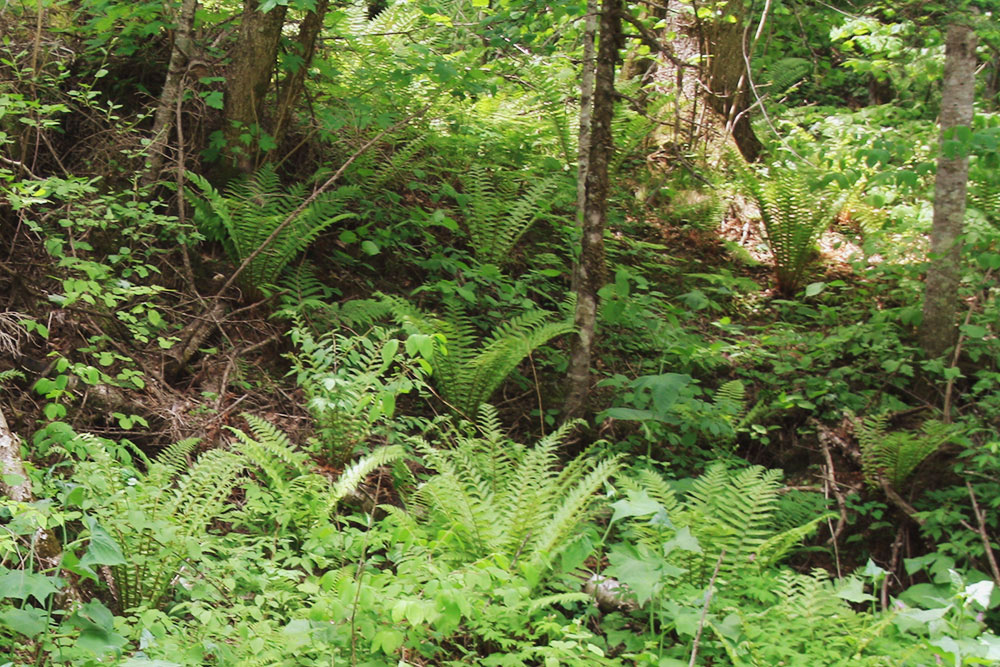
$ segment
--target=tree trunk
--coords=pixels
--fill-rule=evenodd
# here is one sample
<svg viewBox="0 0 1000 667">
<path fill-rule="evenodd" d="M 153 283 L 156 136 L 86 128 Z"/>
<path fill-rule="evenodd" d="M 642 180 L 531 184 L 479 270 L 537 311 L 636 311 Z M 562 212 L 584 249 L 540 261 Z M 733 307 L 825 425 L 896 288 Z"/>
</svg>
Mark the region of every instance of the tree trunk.
<svg viewBox="0 0 1000 667">
<path fill-rule="evenodd" d="M 321 30 L 330 0 L 319 0 L 314 11 L 309 12 L 302 20 L 296 45 L 298 59 L 293 70 L 286 76 L 281 88 L 272 136 L 276 146 L 271 152 L 272 156 L 279 150 L 289 127 L 295 106 L 304 88 L 304 83 L 315 49 L 316 41 Z"/>
<path fill-rule="evenodd" d="M 262 118 L 263 103 L 269 87 L 276 61 L 279 42 L 287 7 L 279 5 L 266 13 L 260 12 L 258 0 L 245 0 L 238 42 L 233 52 L 227 75 L 223 114 L 223 132 L 226 140 L 225 161 L 220 168 L 221 181 L 242 173 L 251 173 L 256 166 L 257 138 L 263 127 Z M 248 130 L 251 138 L 246 140 Z"/>
<path fill-rule="evenodd" d="M 707 66 L 703 71 L 703 82 L 707 91 L 707 104 L 725 120 L 741 154 L 747 162 L 756 162 L 763 146 L 753 131 L 747 111 L 749 107 L 746 62 L 744 55 L 744 39 L 746 15 L 744 0 L 731 0 L 718 12 L 713 12 L 711 21 L 698 23 L 698 31 L 701 42 L 701 53 L 707 57 Z"/>
<path fill-rule="evenodd" d="M 595 69 L 595 42 L 598 19 L 598 7 L 597 0 L 588 0 L 586 11 L 581 79 L 580 110 L 578 134 L 578 165 L 576 215 L 577 221 L 577 232 L 582 234 L 586 195 L 586 182 L 589 169 Z M 572 291 L 576 293 L 578 272 L 574 263 Z"/>
<path fill-rule="evenodd" d="M 608 168 L 613 147 L 611 131 L 615 97 L 614 83 L 616 66 L 622 41 L 621 19 L 622 5 L 621 0 L 603 0 L 599 31 L 600 37 L 595 75 L 589 162 L 586 178 L 580 256 L 574 271 L 573 283 L 576 287 L 576 310 L 574 319 L 578 334 L 573 342 L 567 379 L 567 393 L 563 409 L 564 418 L 574 418 L 583 415 L 590 389 L 590 361 L 595 334 L 598 305 L 598 290 L 603 286 L 605 275 L 603 236 L 606 218 L 609 187 Z"/>
<path fill-rule="evenodd" d="M 925 280 L 925 294 L 922 323 L 919 332 L 920 344 L 928 358 L 938 358 L 955 343 L 957 330 L 955 324 L 960 274 L 961 236 L 965 211 L 969 161 L 965 153 L 950 157 L 942 151 L 938 158 L 931 239 L 930 262 Z M 975 79 L 977 35 L 970 26 L 956 22 L 948 27 L 946 42 L 946 59 L 942 90 L 940 121 L 943 150 L 945 136 L 953 127 L 972 127 Z"/>
<path fill-rule="evenodd" d="M 182 0 L 166 77 L 155 114 L 151 141 L 148 148 L 149 159 L 147 169 L 142 178 L 142 185 L 149 185 L 157 180 L 162 169 L 178 97 L 181 93 L 193 44 L 191 36 L 198 0 Z"/>
</svg>

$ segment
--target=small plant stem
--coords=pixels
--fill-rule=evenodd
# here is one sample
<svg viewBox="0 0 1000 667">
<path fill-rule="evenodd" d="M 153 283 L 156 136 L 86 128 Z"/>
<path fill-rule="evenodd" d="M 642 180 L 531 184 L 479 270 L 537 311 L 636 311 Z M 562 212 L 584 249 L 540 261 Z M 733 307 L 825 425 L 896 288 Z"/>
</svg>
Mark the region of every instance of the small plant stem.
<svg viewBox="0 0 1000 667">
<path fill-rule="evenodd" d="M 943 412 L 942 421 L 945 423 L 951 423 L 951 409 L 955 380 L 954 376 L 947 380 L 942 411 Z M 963 344 L 965 339 L 965 335 L 960 327 L 958 338 L 955 347 L 950 368 L 956 368 L 961 354 Z M 964 320 L 963 327 L 968 325 L 979 301 L 979 293 L 972 299 Z M 984 275 L 984 281 L 989 281 L 993 270 L 989 269 Z"/>
<path fill-rule="evenodd" d="M 723 549 L 715 565 L 708 587 L 705 600 L 696 632 L 692 647 L 692 651 L 688 665 L 691 667 L 695 666 L 699 647 L 704 626 L 706 621 L 707 613 L 712 597 L 715 582 L 726 553 L 726 549 Z"/>
<path fill-rule="evenodd" d="M 374 495 L 374 501 L 368 517 L 368 529 L 363 542 L 356 575 L 357 583 L 351 611 L 350 622 L 351 652 L 351 667 L 357 666 L 357 656 L 356 651 L 357 639 L 356 616 L 360 600 L 365 562 L 368 543 L 374 521 L 374 514 L 378 506 L 378 498 L 381 487 L 381 476 L 379 476 Z"/>
<path fill-rule="evenodd" d="M 545 438 L 545 418 L 540 386 L 536 370 L 533 360 L 532 354 L 529 352 L 528 357 L 529 363 L 532 371 L 537 399 L 539 412 L 540 430 L 541 436 Z"/>
</svg>

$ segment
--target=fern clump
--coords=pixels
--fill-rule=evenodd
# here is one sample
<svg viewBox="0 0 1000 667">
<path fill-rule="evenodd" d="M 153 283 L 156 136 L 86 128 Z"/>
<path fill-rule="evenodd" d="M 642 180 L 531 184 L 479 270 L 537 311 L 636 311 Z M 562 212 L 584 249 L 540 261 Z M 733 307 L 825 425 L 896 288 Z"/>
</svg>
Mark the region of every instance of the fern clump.
<svg viewBox="0 0 1000 667">
<path fill-rule="evenodd" d="M 188 179 L 197 186 L 201 193 L 188 192 L 199 227 L 208 239 L 221 241 L 234 261 L 242 262 L 263 248 L 249 263 L 242 276 L 244 286 L 256 291 L 273 285 L 284 268 L 293 258 L 303 251 L 329 226 L 354 214 L 340 212 L 339 191 L 322 195 L 298 214 L 293 213 L 308 195 L 303 183 L 285 189 L 273 167 L 267 165 L 245 179 L 233 182 L 223 195 L 203 177 L 193 172 L 187 172 Z M 271 240 L 272 234 L 283 225 L 281 231 Z"/>
<path fill-rule="evenodd" d="M 450 308 L 444 317 L 438 317 L 421 311 L 402 299 L 386 296 L 386 300 L 400 324 L 412 334 L 435 337 L 438 341 L 432 356 L 433 379 L 442 396 L 455 411 L 466 417 L 476 414 L 480 405 L 486 402 L 510 373 L 536 349 L 556 337 L 572 331 L 574 326 L 568 321 L 553 321 L 548 311 L 532 310 L 498 325 L 492 333 L 481 339 L 469 317 L 455 308 Z"/>
<path fill-rule="evenodd" d="M 856 433 L 861 453 L 863 473 L 870 486 L 878 486 L 883 479 L 893 487 L 900 487 L 924 460 L 957 435 L 955 426 L 935 420 L 927 420 L 918 432 L 903 430 L 890 431 L 888 427 L 888 413 L 881 413 L 857 422 Z"/>
<path fill-rule="evenodd" d="M 639 552 L 665 544 L 673 544 L 679 547 L 666 553 L 665 584 L 705 586 L 717 568 L 720 579 L 725 582 L 736 583 L 775 564 L 831 515 L 825 512 L 799 525 L 788 527 L 779 524 L 780 471 L 755 466 L 733 471 L 720 463 L 712 466 L 694 482 L 685 497 L 679 499 L 670 483 L 655 473 L 646 471 L 633 478 L 625 477 L 620 481 L 627 492 L 627 498 L 615 504 L 615 518 L 649 516 L 647 521 L 631 521 L 626 534 L 634 540 L 635 546 L 623 545 L 610 560 L 619 564 L 633 561 Z M 622 572 L 612 569 L 611 574 L 621 576 Z"/>
<path fill-rule="evenodd" d="M 366 334 L 334 331 L 318 336 L 301 323 L 290 332 L 298 351 L 290 356 L 298 383 L 305 391 L 308 409 L 316 421 L 319 446 L 337 463 L 347 460 L 372 434 L 375 429 L 388 423 L 394 415 L 397 397 L 423 386 L 423 368 L 408 365 L 400 351 L 400 342 L 388 329 L 373 326 Z"/>
<path fill-rule="evenodd" d="M 203 454 L 189 467 L 188 460 L 197 444 L 197 439 L 183 440 L 167 448 L 155 459 L 145 461 L 147 471 L 143 474 L 129 464 L 117 460 L 102 441 L 86 434 L 77 436 L 86 442 L 90 460 L 80 463 L 74 479 L 90 492 L 96 503 L 92 511 L 100 523 L 114 539 L 124 555 L 124 563 L 111 567 L 122 610 L 144 605 L 154 608 L 163 604 L 171 585 L 185 562 L 203 552 L 210 523 L 226 515 L 228 497 L 236 485 L 244 464 L 243 458 L 228 450 L 214 449 Z"/>
<path fill-rule="evenodd" d="M 804 281 L 807 269 L 815 251 L 815 245 L 820 236 L 834 220 L 850 191 L 839 191 L 813 178 L 808 170 L 800 166 L 772 164 L 762 176 L 745 170 L 743 179 L 746 188 L 758 204 L 767 239 L 775 264 L 776 287 L 782 294 L 793 295 Z"/>
<path fill-rule="evenodd" d="M 248 495 L 254 498 L 254 507 L 263 508 L 283 526 L 291 524 L 312 525 L 319 521 L 328 520 L 338 504 L 353 493 L 373 470 L 403 457 L 405 452 L 401 446 L 387 446 L 378 448 L 345 467 L 337 481 L 333 484 L 325 477 L 313 471 L 308 456 L 294 447 L 285 433 L 265 420 L 248 414 L 243 414 L 250 427 L 250 434 L 236 428 L 228 427 L 235 438 L 234 447 L 248 459 L 251 468 L 257 472 L 262 484 L 248 488 Z"/>
<path fill-rule="evenodd" d="M 530 226 L 550 209 L 552 196 L 561 181 L 556 175 L 540 179 L 522 191 L 519 184 L 512 184 L 481 166 L 475 164 L 463 178 L 464 194 L 459 198 L 464 216 L 465 225 L 473 252 L 480 262 L 495 264 L 499 266 L 509 263 L 511 251 Z"/>
<path fill-rule="evenodd" d="M 442 557 L 469 561 L 490 556 L 499 557 L 512 568 L 519 563 L 530 565 L 536 576 L 548 569 L 554 557 L 571 542 L 578 528 L 590 517 L 596 493 L 621 465 L 618 458 L 599 458 L 583 455 L 560 468 L 559 446 L 576 423 L 568 423 L 530 447 L 515 442 L 503 435 L 494 407 L 483 405 L 474 435 L 455 429 L 447 433 L 451 442 L 437 448 L 425 443 L 419 447 L 423 462 L 435 473 L 420 485 L 408 502 L 425 524 L 437 527 L 438 533 L 447 536 L 440 543 Z"/>
</svg>

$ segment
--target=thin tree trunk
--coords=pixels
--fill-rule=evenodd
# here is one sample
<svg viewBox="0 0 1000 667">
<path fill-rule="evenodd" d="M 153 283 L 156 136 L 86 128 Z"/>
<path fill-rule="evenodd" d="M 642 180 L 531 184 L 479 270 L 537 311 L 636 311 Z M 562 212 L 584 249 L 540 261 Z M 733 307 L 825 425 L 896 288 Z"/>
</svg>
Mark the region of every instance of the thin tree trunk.
<svg viewBox="0 0 1000 667">
<path fill-rule="evenodd" d="M 192 50 L 192 31 L 198 0 L 182 0 L 166 77 L 155 114 L 151 141 L 148 148 L 149 159 L 147 169 L 142 178 L 142 185 L 149 185 L 157 180 L 164 164 L 169 135 L 177 101 L 182 89 L 183 82 Z"/>
<path fill-rule="evenodd" d="M 576 287 L 576 310 L 574 319 L 578 334 L 573 342 L 567 379 L 567 393 L 563 409 L 564 418 L 574 418 L 583 415 L 590 389 L 590 363 L 595 334 L 598 305 L 598 290 L 603 286 L 605 277 L 603 236 L 606 218 L 609 187 L 608 168 L 613 147 L 611 131 L 615 97 L 614 82 L 618 56 L 622 41 L 621 19 L 622 5 L 621 0 L 603 0 L 600 22 L 600 41 L 597 58 L 590 139 L 589 167 L 587 171 L 582 234 L 579 260 L 575 268 L 573 283 Z"/>
<path fill-rule="evenodd" d="M 329 6 L 329 0 L 319 0 L 314 11 L 309 12 L 301 22 L 297 42 L 297 54 L 300 59 L 294 71 L 287 75 L 281 87 L 272 136 L 276 145 L 272 155 L 279 150 L 289 127 L 295 106 L 303 91 L 305 78 L 315 51 L 316 40 L 322 28 L 324 19 Z"/>
<path fill-rule="evenodd" d="M 581 79 L 580 112 L 578 134 L 578 164 L 576 212 L 577 216 L 577 231 L 582 234 L 586 197 L 586 181 L 589 170 L 595 67 L 595 40 L 598 22 L 598 7 L 597 0 L 588 0 L 586 11 Z M 578 272 L 574 264 L 572 291 L 576 292 Z"/>
<path fill-rule="evenodd" d="M 262 114 L 263 106 L 276 62 L 278 47 L 287 7 L 280 5 L 265 13 L 260 11 L 258 0 L 245 0 L 238 42 L 233 52 L 227 76 L 223 113 L 224 133 L 226 140 L 226 161 L 220 168 L 222 181 L 241 173 L 251 173 L 256 166 L 257 144 L 255 137 L 246 142 L 243 137 L 249 128 L 258 132 L 263 131 Z"/>
<path fill-rule="evenodd" d="M 922 323 L 919 332 L 920 344 L 928 358 L 941 357 L 955 342 L 957 330 L 955 324 L 960 274 L 961 245 L 960 240 L 965 212 L 969 161 L 966 154 L 949 157 L 943 153 L 944 139 L 951 128 L 972 126 L 975 79 L 977 35 L 969 25 L 956 22 L 949 26 L 946 39 L 946 59 L 942 90 L 942 104 L 940 116 L 942 152 L 938 157 L 931 242 L 931 257 L 925 281 L 925 294 Z"/>
</svg>

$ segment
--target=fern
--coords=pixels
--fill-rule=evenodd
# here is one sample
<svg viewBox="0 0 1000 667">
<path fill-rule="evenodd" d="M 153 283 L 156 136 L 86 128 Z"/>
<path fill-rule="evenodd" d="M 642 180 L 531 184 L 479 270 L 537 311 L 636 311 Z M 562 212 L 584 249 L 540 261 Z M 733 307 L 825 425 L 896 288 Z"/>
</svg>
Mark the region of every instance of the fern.
<svg viewBox="0 0 1000 667">
<path fill-rule="evenodd" d="M 487 401 L 505 379 L 529 354 L 555 337 L 572 331 L 572 324 L 567 321 L 551 321 L 549 312 L 541 310 L 530 311 L 496 327 L 492 333 L 480 341 L 469 318 L 456 309 L 450 309 L 444 319 L 423 312 L 398 297 L 384 296 L 399 323 L 414 333 L 443 336 L 444 342 L 436 347 L 432 359 L 433 378 L 445 400 L 460 414 L 467 416 L 476 414 L 479 406 Z"/>
<path fill-rule="evenodd" d="M 744 172 L 744 185 L 757 202 L 775 265 L 776 286 L 782 294 L 791 295 L 801 286 L 819 236 L 833 221 L 850 192 L 836 192 L 829 187 L 820 187 L 812 182 L 807 170 L 800 167 L 773 164 L 764 178 L 746 170 Z"/>
<path fill-rule="evenodd" d="M 381 447 L 366 455 L 345 469 L 332 486 L 327 479 L 311 470 L 308 456 L 294 447 L 285 433 L 265 420 L 248 414 L 243 415 L 251 427 L 253 437 L 238 429 L 230 427 L 229 431 L 236 437 L 238 445 L 257 470 L 263 473 L 267 486 L 275 493 L 273 514 L 282 520 L 297 521 L 310 525 L 321 519 L 328 518 L 338 503 L 354 492 L 375 469 L 402 458 L 406 453 L 400 445 Z"/>
<path fill-rule="evenodd" d="M 868 417 L 858 423 L 857 435 L 861 452 L 863 473 L 871 486 L 878 486 L 880 479 L 885 479 L 892 487 L 900 487 L 924 460 L 957 435 L 955 427 L 936 420 L 928 420 L 923 424 L 920 432 L 906 431 L 888 431 L 888 413 Z"/>
<path fill-rule="evenodd" d="M 225 194 L 221 194 L 202 176 L 188 171 L 188 179 L 197 186 L 201 193 L 188 192 L 195 209 L 195 219 L 206 236 L 221 240 L 234 261 L 242 262 L 264 245 L 264 250 L 252 260 L 243 274 L 244 283 L 249 289 L 260 290 L 272 286 L 284 268 L 294 257 L 303 251 L 329 226 L 353 215 L 353 213 L 334 213 L 337 191 L 323 195 L 295 216 L 272 241 L 267 242 L 272 233 L 283 224 L 307 196 L 303 185 L 299 184 L 285 190 L 272 166 L 265 166 L 249 177 L 231 184 Z"/>
<path fill-rule="evenodd" d="M 25 376 L 23 372 L 17 369 L 7 369 L 9 370 L 0 371 L 0 386 L 12 380 L 24 380 Z"/>
<path fill-rule="evenodd" d="M 168 447 L 159 458 L 152 460 L 145 475 L 115 460 L 101 441 L 90 436 L 87 449 L 91 459 L 80 464 L 75 479 L 102 502 L 93 510 L 100 523 L 115 539 L 122 551 L 125 562 L 111 567 L 123 610 L 142 605 L 154 607 L 162 604 L 172 582 L 184 561 L 199 552 L 206 537 L 209 523 L 225 513 L 227 499 L 243 466 L 242 458 L 229 451 L 212 450 L 201 456 L 188 468 L 186 458 L 198 441 L 187 440 Z"/>
<path fill-rule="evenodd" d="M 644 471 L 637 480 L 623 481 L 623 485 L 634 493 L 640 489 L 662 505 L 673 527 L 669 529 L 635 522 L 632 529 L 638 540 L 652 546 L 660 545 L 672 534 L 686 527 L 701 545 L 697 551 L 675 550 L 668 555 L 668 560 L 686 574 L 680 576 L 700 587 L 706 585 L 717 563 L 721 577 L 730 582 L 739 581 L 743 572 L 758 572 L 777 562 L 832 515 L 828 513 L 811 517 L 805 523 L 786 528 L 777 522 L 781 473 L 756 466 L 734 471 L 716 463 L 695 481 L 686 497 L 679 501 L 665 480 L 655 473 Z"/>
<path fill-rule="evenodd" d="M 768 66 L 764 79 L 761 84 L 762 88 L 766 87 L 768 94 L 772 97 L 777 97 L 785 93 L 813 70 L 814 64 L 810 60 L 794 57 L 788 57 L 777 61 Z"/>
<path fill-rule="evenodd" d="M 481 262 L 502 265 L 509 262 L 510 254 L 515 245 L 531 225 L 549 209 L 551 196 L 559 185 L 560 180 L 556 175 L 542 178 L 518 195 L 520 188 L 503 182 L 508 174 L 493 175 L 483 166 L 474 165 L 462 180 L 466 196 L 461 198 L 465 224 L 473 252 Z"/>
<path fill-rule="evenodd" d="M 471 560 L 497 555 L 512 568 L 518 563 L 530 563 L 536 574 L 547 571 L 552 558 L 568 543 L 573 532 L 589 517 L 595 493 L 620 466 L 618 458 L 599 460 L 584 455 L 559 472 L 558 446 L 576 424 L 570 423 L 543 439 L 533 448 L 511 441 L 500 432 L 494 407 L 483 405 L 478 423 L 479 435 L 474 436 L 453 432 L 454 444 L 451 448 L 435 448 L 425 443 L 420 447 L 424 463 L 436 473 L 422 484 L 408 503 L 422 512 L 422 521 L 435 527 L 443 537 L 442 556 Z"/>
<path fill-rule="evenodd" d="M 309 329 L 298 327 L 292 330 L 292 339 L 300 350 L 291 357 L 298 381 L 306 393 L 308 407 L 317 424 L 320 443 L 337 462 L 342 462 L 351 456 L 355 449 L 369 438 L 375 428 L 393 416 L 396 397 L 422 385 L 422 371 L 397 362 L 398 341 L 389 330 L 379 327 L 372 328 L 366 335 L 353 335 L 334 331 L 316 338 Z M 369 311 L 364 310 L 355 317 L 366 318 Z"/>
</svg>

